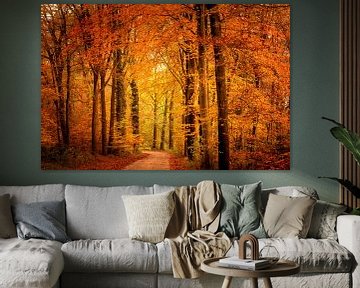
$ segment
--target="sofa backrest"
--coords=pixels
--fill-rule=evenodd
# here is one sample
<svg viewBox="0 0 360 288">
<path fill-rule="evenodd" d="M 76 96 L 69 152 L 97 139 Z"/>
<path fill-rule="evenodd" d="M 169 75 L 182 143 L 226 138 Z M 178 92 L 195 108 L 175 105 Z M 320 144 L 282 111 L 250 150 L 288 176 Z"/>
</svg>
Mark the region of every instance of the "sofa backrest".
<svg viewBox="0 0 360 288">
<path fill-rule="evenodd" d="M 167 192 L 173 191 L 177 188 L 176 186 L 172 186 L 164 185 L 154 184 L 153 186 L 154 194 L 166 193 Z"/>
<path fill-rule="evenodd" d="M 64 200 L 65 195 L 64 190 L 65 192 L 65 185 L 61 184 L 44 184 L 46 185 L 23 186 L 0 186 L 0 195 L 10 194 L 11 198 L 11 204 L 23 203 L 27 203 L 47 201 L 59 201 Z"/>
<path fill-rule="evenodd" d="M 122 198 L 123 195 L 136 195 L 153 194 L 153 187 L 135 186 L 101 187 L 66 185 L 65 190 L 66 209 L 67 221 L 67 233 L 71 239 L 105 239 L 128 238 L 128 227 L 125 209 Z"/>
<path fill-rule="evenodd" d="M 269 194 L 273 194 L 285 196 L 298 197 L 302 197 L 309 196 L 314 198 L 318 200 L 320 198 L 319 197 L 315 189 L 309 187 L 299 186 L 286 186 L 282 187 L 277 187 L 273 188 L 263 189 L 261 195 L 261 208 L 264 212 L 266 207 L 269 196 Z"/>
</svg>

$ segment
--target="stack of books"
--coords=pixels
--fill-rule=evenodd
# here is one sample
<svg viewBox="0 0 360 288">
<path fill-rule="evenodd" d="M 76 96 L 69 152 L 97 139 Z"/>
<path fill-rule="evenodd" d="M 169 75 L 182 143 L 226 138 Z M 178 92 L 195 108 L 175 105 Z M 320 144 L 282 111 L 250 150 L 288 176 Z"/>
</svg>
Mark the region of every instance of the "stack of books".
<svg viewBox="0 0 360 288">
<path fill-rule="evenodd" d="M 271 266 L 271 262 L 269 260 L 265 259 L 254 260 L 248 259 L 241 259 L 237 256 L 227 258 L 223 258 L 219 260 L 219 266 L 231 268 L 243 269 L 250 270 L 258 270 L 267 268 Z"/>
</svg>

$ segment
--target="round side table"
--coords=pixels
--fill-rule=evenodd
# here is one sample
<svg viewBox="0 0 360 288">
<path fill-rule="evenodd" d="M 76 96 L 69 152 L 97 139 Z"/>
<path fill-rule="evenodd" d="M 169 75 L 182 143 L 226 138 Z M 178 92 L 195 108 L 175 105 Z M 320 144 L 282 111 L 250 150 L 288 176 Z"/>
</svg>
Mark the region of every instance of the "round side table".
<svg viewBox="0 0 360 288">
<path fill-rule="evenodd" d="M 221 275 L 225 277 L 222 288 L 229 288 L 233 277 L 250 278 L 252 279 L 253 287 L 258 288 L 258 278 L 263 278 L 264 282 L 266 288 L 272 288 L 270 277 L 274 277 L 287 276 L 299 273 L 300 269 L 299 265 L 294 262 L 286 260 L 280 260 L 275 264 L 268 268 L 259 270 L 249 270 L 233 268 L 224 267 L 220 266 L 218 260 L 222 258 L 209 258 L 211 259 L 204 260 L 201 265 L 201 270 L 208 273 L 212 274 Z"/>
</svg>

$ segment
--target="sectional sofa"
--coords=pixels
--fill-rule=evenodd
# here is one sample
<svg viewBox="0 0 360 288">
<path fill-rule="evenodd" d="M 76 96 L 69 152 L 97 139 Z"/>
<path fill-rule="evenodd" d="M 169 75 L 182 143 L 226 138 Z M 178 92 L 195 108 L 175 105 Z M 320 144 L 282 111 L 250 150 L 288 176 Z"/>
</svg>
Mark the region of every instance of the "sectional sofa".
<svg viewBox="0 0 360 288">
<path fill-rule="evenodd" d="M 0 186 L 0 195 L 10 194 L 11 205 L 48 201 L 65 201 L 66 225 L 67 236 L 72 240 L 64 243 L 56 241 L 37 239 L 24 240 L 16 238 L 0 239 L 0 288 L 23 287 L 39 287 L 43 288 L 58 287 L 66 288 L 117 287 L 135 288 L 142 287 L 205 287 L 221 287 L 222 277 L 206 274 L 197 279 L 174 279 L 172 273 L 171 250 L 167 242 L 152 243 L 129 239 L 129 229 L 122 195 L 150 195 L 171 191 L 174 187 L 155 185 L 151 187 L 136 186 L 98 187 L 52 184 L 33 186 Z M 291 238 L 268 238 L 260 239 L 260 248 L 268 244 L 276 247 L 281 258 L 293 260 L 301 265 L 301 273 L 290 277 L 281 277 L 272 279 L 274 287 L 324 287 L 331 288 L 360 287 L 360 271 L 357 264 L 360 260 L 360 217 L 348 215 L 337 216 L 337 239 Z M 298 197 L 305 195 L 318 196 L 314 190 L 303 187 L 281 187 L 262 190 L 262 205 L 266 209 L 269 194 L 277 194 Z M 233 287 L 241 287 L 235 285 L 251 285 L 246 279 L 234 279 Z M 238 249 L 236 240 L 226 255 L 236 255 Z M 322 213 L 333 213 L 328 209 L 323 209 Z M 320 221 L 314 217 L 312 221 Z M 325 223 L 330 226 L 335 224 Z"/>
</svg>

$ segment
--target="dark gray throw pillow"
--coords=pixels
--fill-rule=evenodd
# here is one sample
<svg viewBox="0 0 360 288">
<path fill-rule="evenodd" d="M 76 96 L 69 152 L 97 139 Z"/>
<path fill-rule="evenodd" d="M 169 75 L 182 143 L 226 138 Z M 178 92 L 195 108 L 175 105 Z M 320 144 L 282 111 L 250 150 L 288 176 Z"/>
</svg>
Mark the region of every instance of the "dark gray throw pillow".
<svg viewBox="0 0 360 288">
<path fill-rule="evenodd" d="M 13 218 L 11 213 L 10 194 L 0 195 L 0 238 L 11 238 L 16 237 L 16 231 L 15 226 L 13 222 Z"/>
<path fill-rule="evenodd" d="M 16 204 L 12 207 L 14 220 L 17 230 L 18 237 L 24 239 L 37 238 L 42 239 L 59 241 L 64 243 L 71 240 L 66 234 L 65 221 L 65 201 L 48 201 L 46 202 L 37 202 L 26 204 Z"/>
<path fill-rule="evenodd" d="M 221 184 L 222 200 L 222 206 L 220 220 L 219 231 L 225 232 L 230 237 L 239 237 L 244 234 L 250 233 L 259 238 L 266 238 L 266 233 L 263 226 L 260 212 L 261 182 L 256 182 L 258 183 L 240 186 L 224 184 Z"/>
</svg>

